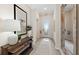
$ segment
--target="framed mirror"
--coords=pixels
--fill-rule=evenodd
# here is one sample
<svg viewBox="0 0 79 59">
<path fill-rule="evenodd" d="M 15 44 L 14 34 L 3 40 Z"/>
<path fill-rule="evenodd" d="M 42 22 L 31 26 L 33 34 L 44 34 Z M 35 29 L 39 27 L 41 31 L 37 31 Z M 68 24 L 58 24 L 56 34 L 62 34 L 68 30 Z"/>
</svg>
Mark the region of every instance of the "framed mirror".
<svg viewBox="0 0 79 59">
<path fill-rule="evenodd" d="M 25 11 L 17 5 L 15 3 L 14 6 L 14 20 L 19 20 L 21 25 L 21 31 L 17 31 L 13 32 L 15 33 L 19 36 L 27 34 L 27 29 L 26 31 L 27 25 L 27 12 Z"/>
</svg>

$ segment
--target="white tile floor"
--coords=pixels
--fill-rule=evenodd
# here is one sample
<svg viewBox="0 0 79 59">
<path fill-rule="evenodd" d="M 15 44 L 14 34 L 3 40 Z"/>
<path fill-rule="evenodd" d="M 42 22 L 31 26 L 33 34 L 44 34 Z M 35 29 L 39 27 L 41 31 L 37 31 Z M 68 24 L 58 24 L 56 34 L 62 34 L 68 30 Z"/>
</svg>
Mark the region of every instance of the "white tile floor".
<svg viewBox="0 0 79 59">
<path fill-rule="evenodd" d="M 59 51 L 55 49 L 54 44 L 54 43 L 51 39 L 47 38 L 41 38 L 43 39 L 39 39 L 36 44 L 35 48 L 31 53 L 30 55 L 59 55 L 61 53 Z"/>
</svg>

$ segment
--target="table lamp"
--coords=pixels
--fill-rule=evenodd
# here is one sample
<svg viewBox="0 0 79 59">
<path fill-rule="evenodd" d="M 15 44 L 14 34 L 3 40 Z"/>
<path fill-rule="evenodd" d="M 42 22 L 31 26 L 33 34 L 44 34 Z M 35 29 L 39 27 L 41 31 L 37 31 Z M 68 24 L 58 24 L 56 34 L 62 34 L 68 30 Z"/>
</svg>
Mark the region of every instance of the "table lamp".
<svg viewBox="0 0 79 59">
<path fill-rule="evenodd" d="M 0 32 L 8 32 L 21 31 L 20 25 L 20 21 L 18 20 L 9 19 L 3 20 L 0 19 Z M 12 45 L 17 43 L 18 39 L 18 36 L 15 34 L 12 34 L 8 35 L 8 44 Z"/>
</svg>

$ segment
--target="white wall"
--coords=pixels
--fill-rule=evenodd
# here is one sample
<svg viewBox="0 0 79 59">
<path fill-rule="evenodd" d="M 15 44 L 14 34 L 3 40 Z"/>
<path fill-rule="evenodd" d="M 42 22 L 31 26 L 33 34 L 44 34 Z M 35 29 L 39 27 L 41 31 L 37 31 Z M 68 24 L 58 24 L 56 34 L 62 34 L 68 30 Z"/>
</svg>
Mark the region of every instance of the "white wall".
<svg viewBox="0 0 79 59">
<path fill-rule="evenodd" d="M 13 4 L 0 4 L 0 18 L 5 19 L 14 19 L 14 13 Z"/>
<path fill-rule="evenodd" d="M 55 44 L 55 48 L 60 49 L 61 49 L 61 17 L 60 19 L 61 16 L 60 5 L 56 4 L 58 5 L 55 5 L 54 12 L 55 26 L 55 31 L 54 36 Z"/>
<path fill-rule="evenodd" d="M 33 34 L 33 46 L 34 46 L 37 40 L 37 22 L 36 11 L 32 10 L 31 13 L 31 23 Z"/>
</svg>

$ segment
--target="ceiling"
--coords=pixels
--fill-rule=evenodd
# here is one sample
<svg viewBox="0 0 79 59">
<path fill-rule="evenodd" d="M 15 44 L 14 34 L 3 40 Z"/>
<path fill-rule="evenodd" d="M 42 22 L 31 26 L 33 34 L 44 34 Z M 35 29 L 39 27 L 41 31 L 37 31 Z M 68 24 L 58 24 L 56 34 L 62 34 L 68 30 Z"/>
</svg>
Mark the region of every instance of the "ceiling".
<svg viewBox="0 0 79 59">
<path fill-rule="evenodd" d="M 31 7 L 31 9 L 39 12 L 48 11 L 53 11 L 55 7 L 55 4 L 29 4 L 29 7 Z"/>
</svg>

